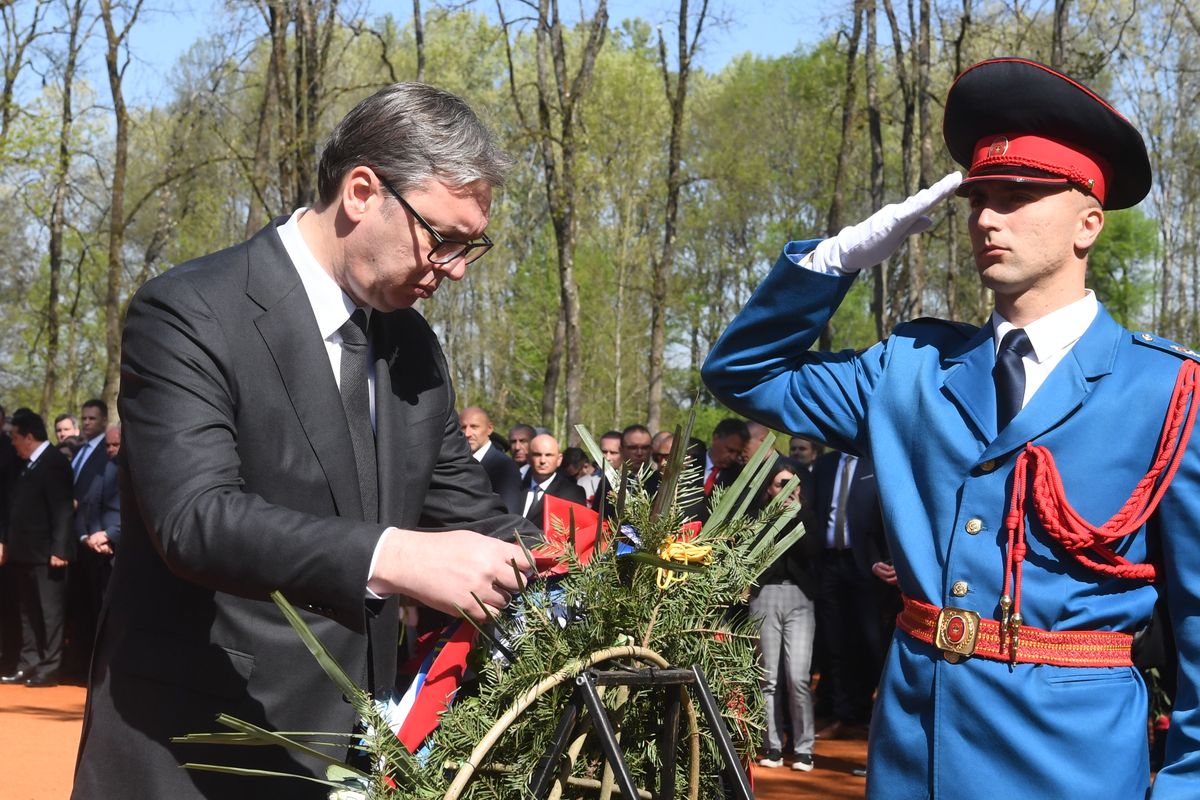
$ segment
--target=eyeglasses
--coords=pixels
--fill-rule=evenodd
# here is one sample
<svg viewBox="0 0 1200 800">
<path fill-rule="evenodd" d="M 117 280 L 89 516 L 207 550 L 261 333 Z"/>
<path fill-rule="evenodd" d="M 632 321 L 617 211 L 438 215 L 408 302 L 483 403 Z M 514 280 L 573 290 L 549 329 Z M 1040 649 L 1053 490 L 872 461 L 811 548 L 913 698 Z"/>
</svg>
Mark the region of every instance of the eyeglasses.
<svg viewBox="0 0 1200 800">
<path fill-rule="evenodd" d="M 652 454 L 652 458 L 657 462 L 664 461 L 669 458 L 670 454 L 669 452 L 656 452 Z"/>
<path fill-rule="evenodd" d="M 395 190 L 386 178 L 376 173 L 381 183 L 393 196 L 435 240 L 434 246 L 429 250 L 427 258 L 431 263 L 446 264 L 462 258 L 466 264 L 470 264 L 484 255 L 495 243 L 485 234 L 481 234 L 481 240 L 465 242 L 446 238 L 435 229 Z"/>
</svg>

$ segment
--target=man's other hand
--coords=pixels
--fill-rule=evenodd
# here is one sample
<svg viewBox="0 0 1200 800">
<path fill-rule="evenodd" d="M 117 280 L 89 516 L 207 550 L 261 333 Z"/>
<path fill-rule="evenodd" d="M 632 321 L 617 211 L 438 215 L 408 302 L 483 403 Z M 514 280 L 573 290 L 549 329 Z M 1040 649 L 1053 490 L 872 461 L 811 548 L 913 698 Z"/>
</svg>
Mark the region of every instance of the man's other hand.
<svg viewBox="0 0 1200 800">
<path fill-rule="evenodd" d="M 897 580 L 895 566 L 886 562 L 875 562 L 871 568 L 872 573 L 880 580 L 890 585 L 897 586 Z"/>
<path fill-rule="evenodd" d="M 69 562 L 65 559 L 52 555 L 49 557 L 49 566 L 52 568 L 62 568 L 67 566 Z"/>
<path fill-rule="evenodd" d="M 111 555 L 113 552 L 110 541 L 105 531 L 99 531 L 87 536 L 84 540 L 87 547 L 97 553 L 104 555 Z"/>
<path fill-rule="evenodd" d="M 513 594 L 524 586 L 524 577 L 532 568 L 520 546 L 470 531 L 422 532 L 391 528 L 387 531 L 368 588 L 379 595 L 402 594 L 433 608 L 455 616 L 462 612 L 477 622 L 486 621 L 486 616 L 475 597 L 494 613 L 509 604 Z"/>
<path fill-rule="evenodd" d="M 887 205 L 859 224 L 845 228 L 836 236 L 820 242 L 813 252 L 813 265 L 818 271 L 851 273 L 877 265 L 892 255 L 908 236 L 927 230 L 933 224 L 927 215 L 930 210 L 955 192 L 963 178 L 958 171 L 944 177 L 936 183 L 899 203 Z"/>
</svg>

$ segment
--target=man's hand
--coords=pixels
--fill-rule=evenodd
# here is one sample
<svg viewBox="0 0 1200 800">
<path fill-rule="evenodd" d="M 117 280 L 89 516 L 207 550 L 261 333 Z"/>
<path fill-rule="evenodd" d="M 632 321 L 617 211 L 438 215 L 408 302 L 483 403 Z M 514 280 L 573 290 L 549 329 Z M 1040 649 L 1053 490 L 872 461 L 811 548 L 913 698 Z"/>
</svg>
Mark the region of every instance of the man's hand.
<svg viewBox="0 0 1200 800">
<path fill-rule="evenodd" d="M 5 545 L 2 543 L 0 543 L 0 565 L 2 565 L 6 562 L 6 558 Z"/>
<path fill-rule="evenodd" d="M 65 559 L 52 555 L 49 557 L 49 566 L 52 568 L 62 568 L 67 566 L 69 562 Z"/>
<path fill-rule="evenodd" d="M 113 552 L 110 541 L 105 531 L 98 531 L 87 536 L 84 540 L 87 547 L 97 553 L 103 555 L 112 555 Z"/>
<path fill-rule="evenodd" d="M 927 214 L 933 207 L 955 192 L 963 178 L 958 171 L 946 176 L 936 183 L 899 203 L 887 205 L 859 224 L 843 229 L 837 236 L 825 240 L 818 244 L 813 253 L 814 269 L 825 272 L 854 272 L 877 265 L 892 255 L 908 236 L 927 230 L 932 223 Z"/>
<path fill-rule="evenodd" d="M 532 567 L 519 546 L 466 530 L 442 532 L 420 532 L 393 528 L 386 532 L 368 588 L 379 595 L 402 594 L 440 611 L 457 616 L 460 608 L 476 622 L 486 621 L 486 616 L 473 594 L 493 612 L 508 605 L 512 594 L 525 584 L 516 572 L 526 575 Z"/>
<path fill-rule="evenodd" d="M 886 562 L 875 562 L 871 568 L 872 573 L 879 579 L 888 584 L 894 586 L 898 583 L 894 566 Z"/>
</svg>

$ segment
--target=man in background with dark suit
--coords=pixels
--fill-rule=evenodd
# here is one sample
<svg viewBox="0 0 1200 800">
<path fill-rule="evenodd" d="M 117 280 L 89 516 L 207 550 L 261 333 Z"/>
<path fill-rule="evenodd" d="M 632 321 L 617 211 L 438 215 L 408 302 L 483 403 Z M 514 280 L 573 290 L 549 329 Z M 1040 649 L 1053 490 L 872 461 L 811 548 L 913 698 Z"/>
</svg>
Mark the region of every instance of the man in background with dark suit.
<svg viewBox="0 0 1200 800">
<path fill-rule="evenodd" d="M 817 524 L 813 533 L 824 540 L 817 605 L 818 627 L 824 650 L 822 680 L 828 679 L 834 720 L 817 734 L 822 738 L 837 738 L 869 720 L 873 694 L 882 669 L 887 640 L 884 620 L 889 599 L 896 591 L 872 571 L 875 565 L 889 562 L 873 464 L 869 459 L 833 451 L 817 459 L 813 471 L 814 512 Z"/>
<path fill-rule="evenodd" d="M 530 442 L 528 462 L 530 466 L 522 485 L 523 515 L 540 529 L 544 526 L 544 496 L 549 495 L 582 505 L 586 504 L 586 495 L 583 489 L 567 476 L 559 474 L 558 470 L 563 459 L 557 440 L 549 434 L 536 435 Z"/>
<path fill-rule="evenodd" d="M 44 419 L 26 407 L 14 412 L 10 435 L 15 452 L 26 463 L 13 485 L 7 529 L 0 534 L 0 564 L 10 563 L 16 576 L 22 629 L 22 646 L 16 671 L 0 678 L 3 683 L 21 683 L 33 687 L 56 686 L 62 651 L 67 566 L 73 554 L 71 534 L 71 469 L 66 457 L 49 445 Z"/>
<path fill-rule="evenodd" d="M 472 457 L 482 465 L 489 478 L 493 491 L 500 496 L 510 513 L 520 513 L 521 501 L 521 475 L 514 461 L 492 444 L 491 439 L 494 427 L 489 415 L 481 407 L 468 407 L 460 413 L 459 418 L 461 429 L 472 452 Z"/>
<path fill-rule="evenodd" d="M 325 778 L 326 763 L 277 748 L 208 748 L 172 742 L 172 737 L 211 730 L 222 711 L 269 730 L 354 732 L 357 717 L 268 597 L 276 589 L 286 596 L 353 681 L 382 698 L 395 685 L 400 596 L 452 615 L 460 608 L 479 619 L 509 603 L 530 565 L 517 544 L 493 537 L 537 530 L 506 510 L 462 436 L 448 367 L 434 333 L 413 306 L 434 293 L 444 279 L 457 281 L 492 245 L 486 234 L 493 188 L 501 184 L 510 162 L 465 101 L 424 84 L 392 84 L 359 103 L 334 129 L 319 160 L 317 204 L 271 222 L 247 242 L 174 268 L 144 285 L 130 303 L 124 330 L 120 397 L 122 541 L 100 623 L 73 797 L 80 798 L 325 798 L 328 788 L 310 781 L 267 781 L 182 769 L 182 763 L 220 761 L 231 766 Z"/>
<path fill-rule="evenodd" d="M 68 628 L 64 670 L 72 679 L 86 680 L 103 596 L 112 568 L 111 552 L 106 553 L 97 547 L 107 541 L 106 520 L 111 518 L 104 510 L 104 474 L 109 463 L 106 442 L 109 415 L 107 404 L 101 399 L 89 399 L 81 406 L 79 434 L 84 442 L 72 460 L 74 508 L 73 529 L 77 543 L 76 554 L 68 580 Z"/>
<path fill-rule="evenodd" d="M 21 645 L 21 632 L 15 574 L 10 566 L 0 565 L 0 674 L 8 674 L 15 671 Z M 10 428 L 5 410 L 0 405 L 0 425 L 4 426 L 0 434 L 0 538 L 8 526 L 9 500 L 13 483 L 21 469 L 21 460 L 14 449 L 9 434 Z"/>
</svg>

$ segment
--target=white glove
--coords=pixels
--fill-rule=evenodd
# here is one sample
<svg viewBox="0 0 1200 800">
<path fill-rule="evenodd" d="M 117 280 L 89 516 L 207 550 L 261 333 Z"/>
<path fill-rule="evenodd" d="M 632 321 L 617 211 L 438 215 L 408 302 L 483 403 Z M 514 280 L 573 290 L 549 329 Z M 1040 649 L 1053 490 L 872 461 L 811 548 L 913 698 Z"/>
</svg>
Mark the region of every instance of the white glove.
<svg viewBox="0 0 1200 800">
<path fill-rule="evenodd" d="M 859 224 L 845 228 L 835 237 L 823 240 L 815 247 L 810 268 L 820 272 L 833 273 L 853 273 L 878 264 L 890 257 L 908 236 L 927 230 L 933 222 L 926 214 L 936 205 L 955 192 L 963 179 L 958 171 L 943 177 L 940 181 L 899 203 L 887 205 Z"/>
</svg>

